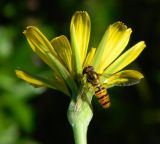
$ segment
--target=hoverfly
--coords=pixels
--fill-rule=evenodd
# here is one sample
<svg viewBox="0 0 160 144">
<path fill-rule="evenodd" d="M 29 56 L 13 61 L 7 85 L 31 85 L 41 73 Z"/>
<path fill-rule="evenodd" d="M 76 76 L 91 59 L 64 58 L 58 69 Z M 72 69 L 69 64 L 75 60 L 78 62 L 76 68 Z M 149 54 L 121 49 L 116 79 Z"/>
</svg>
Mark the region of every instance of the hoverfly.
<svg viewBox="0 0 160 144">
<path fill-rule="evenodd" d="M 95 94 L 95 95 L 99 102 L 102 106 L 102 107 L 106 109 L 110 107 L 111 104 L 110 101 L 109 95 L 107 91 L 107 88 L 114 86 L 130 86 L 139 83 L 140 80 L 137 78 L 133 76 L 133 70 L 128 70 L 122 71 L 111 75 L 105 76 L 104 74 L 106 80 L 102 82 L 101 83 L 100 74 L 96 73 L 93 66 L 88 66 L 83 69 L 83 75 L 85 75 L 86 73 L 87 82 L 91 84 L 93 87 Z"/>
</svg>

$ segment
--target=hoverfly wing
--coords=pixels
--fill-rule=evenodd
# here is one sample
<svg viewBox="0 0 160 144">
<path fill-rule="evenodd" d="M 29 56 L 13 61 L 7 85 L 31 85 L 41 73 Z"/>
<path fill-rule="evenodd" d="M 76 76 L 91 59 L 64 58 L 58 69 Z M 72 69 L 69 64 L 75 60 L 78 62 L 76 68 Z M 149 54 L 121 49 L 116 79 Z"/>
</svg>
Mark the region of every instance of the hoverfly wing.
<svg viewBox="0 0 160 144">
<path fill-rule="evenodd" d="M 103 83 L 104 87 L 109 88 L 116 86 L 130 86 L 138 84 L 140 81 L 139 79 L 135 79 L 125 78 L 117 78 L 119 79 L 112 80 L 108 80 L 108 82 L 107 83 Z"/>
<path fill-rule="evenodd" d="M 140 81 L 139 79 L 134 79 L 128 78 L 130 79 L 120 79 L 116 81 L 113 85 L 116 86 L 130 86 L 138 84 Z"/>
<path fill-rule="evenodd" d="M 108 88 L 115 86 L 131 86 L 139 83 L 141 79 L 142 77 L 143 79 L 143 75 L 140 73 L 136 71 L 132 70 L 123 70 L 125 71 L 121 71 L 117 73 L 111 75 L 107 74 L 103 74 L 103 76 L 101 78 L 104 85 L 106 85 L 107 89 Z"/>
</svg>

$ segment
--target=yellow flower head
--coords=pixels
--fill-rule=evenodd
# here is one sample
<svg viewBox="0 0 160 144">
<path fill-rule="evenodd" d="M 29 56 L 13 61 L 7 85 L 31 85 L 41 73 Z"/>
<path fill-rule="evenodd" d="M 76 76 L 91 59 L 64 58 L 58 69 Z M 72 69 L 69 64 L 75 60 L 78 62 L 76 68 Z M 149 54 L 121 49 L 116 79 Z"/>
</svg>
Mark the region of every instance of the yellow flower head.
<svg viewBox="0 0 160 144">
<path fill-rule="evenodd" d="M 120 71 L 129 64 L 136 59 L 145 47 L 145 43 L 142 41 L 136 44 L 122 54 L 125 48 L 129 41 L 132 30 L 126 26 L 121 22 L 117 22 L 109 26 L 101 40 L 97 48 L 92 48 L 88 52 L 88 47 L 90 36 L 90 31 L 91 25 L 89 16 L 86 11 L 77 11 L 73 16 L 71 22 L 70 28 L 71 36 L 71 41 L 70 43 L 66 36 L 62 35 L 50 41 L 41 33 L 39 29 L 33 26 L 28 26 L 24 32 L 28 42 L 32 49 L 52 70 L 52 74 L 50 77 L 33 75 L 20 70 L 16 70 L 17 76 L 22 79 L 37 87 L 43 86 L 48 87 L 59 90 L 63 92 L 68 95 L 71 95 L 78 92 L 80 79 L 81 78 L 83 69 L 88 66 L 93 66 L 96 73 L 101 74 L 103 77 L 100 78 L 106 87 L 117 85 L 131 81 L 132 82 L 140 80 L 143 76 L 142 74 L 136 71 L 132 70 L 128 70 Z M 107 75 L 109 77 L 105 77 Z"/>
</svg>

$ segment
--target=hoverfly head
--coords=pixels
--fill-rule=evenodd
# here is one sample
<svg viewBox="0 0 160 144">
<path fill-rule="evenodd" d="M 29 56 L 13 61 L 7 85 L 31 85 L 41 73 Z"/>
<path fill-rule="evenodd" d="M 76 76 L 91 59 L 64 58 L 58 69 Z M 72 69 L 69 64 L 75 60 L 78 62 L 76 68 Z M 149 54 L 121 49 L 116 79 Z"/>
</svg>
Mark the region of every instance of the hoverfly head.
<svg viewBox="0 0 160 144">
<path fill-rule="evenodd" d="M 88 66 L 84 68 L 83 71 L 83 75 L 86 74 L 88 74 L 90 72 L 94 72 L 94 67 L 92 66 Z"/>
</svg>

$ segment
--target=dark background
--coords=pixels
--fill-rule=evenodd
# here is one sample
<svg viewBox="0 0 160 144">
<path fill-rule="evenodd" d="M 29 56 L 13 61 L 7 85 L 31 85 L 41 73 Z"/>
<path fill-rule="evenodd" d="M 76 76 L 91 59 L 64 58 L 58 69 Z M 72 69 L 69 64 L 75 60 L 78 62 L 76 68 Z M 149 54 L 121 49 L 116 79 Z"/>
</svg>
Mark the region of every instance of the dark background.
<svg viewBox="0 0 160 144">
<path fill-rule="evenodd" d="M 131 144 L 159 144 L 160 142 L 160 56 L 160 0 L 135 0 L 131 1 L 123 0 L 56 0 L 52 1 L 34 0 L 1 0 L 0 3 L 0 144 L 49 144 L 60 143 L 72 144 L 74 143 L 72 131 L 67 119 L 67 110 L 70 98 L 57 91 L 49 89 L 36 89 L 15 77 L 14 70 L 18 68 L 24 69 L 30 72 L 37 73 L 47 68 L 45 64 L 33 53 L 22 33 L 26 26 L 31 25 L 35 25 L 47 36 L 49 40 L 64 33 L 69 38 L 69 28 L 71 18 L 75 11 L 80 10 L 86 10 L 90 16 L 92 24 L 90 46 L 98 47 L 97 46 L 108 25 L 118 21 L 124 22 L 127 26 L 132 28 L 133 32 L 127 48 L 133 45 L 139 41 L 144 40 L 147 46 L 138 59 L 127 68 L 141 71 L 145 77 L 138 85 L 130 87 L 117 87 L 107 90 L 109 91 L 112 104 L 111 108 L 107 110 L 102 109 L 95 98 L 92 101 L 93 105 L 94 115 L 88 130 L 88 144 L 112 144 L 116 143 Z"/>
</svg>

